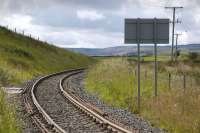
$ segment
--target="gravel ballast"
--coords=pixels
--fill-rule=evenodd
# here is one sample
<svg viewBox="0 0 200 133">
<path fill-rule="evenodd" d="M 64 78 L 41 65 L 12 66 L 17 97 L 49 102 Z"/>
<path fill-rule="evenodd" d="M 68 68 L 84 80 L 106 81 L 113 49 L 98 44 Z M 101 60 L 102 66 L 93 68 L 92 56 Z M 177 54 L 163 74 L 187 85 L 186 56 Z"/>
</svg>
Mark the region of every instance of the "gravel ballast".
<svg viewBox="0 0 200 133">
<path fill-rule="evenodd" d="M 84 88 L 84 80 L 85 73 L 80 73 L 80 74 L 70 77 L 69 80 L 65 80 L 64 84 L 64 88 L 73 91 L 75 94 L 76 95 L 88 102 L 97 107 L 101 110 L 107 113 L 110 119 L 116 120 L 121 123 L 129 129 L 136 129 L 140 130 L 141 133 L 152 133 L 150 132 L 157 133 L 163 133 L 164 131 L 158 128 L 152 127 L 150 123 L 147 121 L 141 118 L 126 110 L 113 107 L 107 105 L 101 101 L 98 97 L 87 93 Z M 70 88 L 67 87 L 67 83 L 69 87 L 70 85 Z"/>
<path fill-rule="evenodd" d="M 98 125 L 86 115 L 79 110 L 64 97 L 61 93 L 59 86 L 59 82 L 63 77 L 67 75 L 68 74 L 59 74 L 61 75 L 54 76 L 44 80 L 39 84 L 38 85 L 35 92 L 36 97 L 38 101 L 41 106 L 46 112 L 54 121 L 56 123 L 62 128 L 66 131 L 72 133 L 101 133 L 108 132 L 105 130 L 104 132 L 103 128 Z"/>
</svg>

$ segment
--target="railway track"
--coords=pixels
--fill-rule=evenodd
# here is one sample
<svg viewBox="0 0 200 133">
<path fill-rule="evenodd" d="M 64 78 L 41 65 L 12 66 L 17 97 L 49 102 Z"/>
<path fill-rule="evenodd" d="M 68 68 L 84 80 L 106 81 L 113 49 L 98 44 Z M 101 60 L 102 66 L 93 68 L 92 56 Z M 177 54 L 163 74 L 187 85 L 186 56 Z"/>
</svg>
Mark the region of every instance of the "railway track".
<svg viewBox="0 0 200 133">
<path fill-rule="evenodd" d="M 71 70 L 53 74 L 37 79 L 27 84 L 25 90 L 23 93 L 23 97 L 26 109 L 33 121 L 37 126 L 40 130 L 40 132 L 45 133 L 57 132 L 62 133 L 100 133 L 115 132 L 124 133 L 139 132 L 137 131 L 130 131 L 126 129 L 112 121 L 106 118 L 106 114 L 102 111 L 90 104 L 81 99 L 75 95 L 70 91 L 66 91 L 63 86 L 63 82 L 67 80 L 72 76 L 80 73 L 84 71 L 83 69 L 78 69 L 74 70 Z"/>
</svg>

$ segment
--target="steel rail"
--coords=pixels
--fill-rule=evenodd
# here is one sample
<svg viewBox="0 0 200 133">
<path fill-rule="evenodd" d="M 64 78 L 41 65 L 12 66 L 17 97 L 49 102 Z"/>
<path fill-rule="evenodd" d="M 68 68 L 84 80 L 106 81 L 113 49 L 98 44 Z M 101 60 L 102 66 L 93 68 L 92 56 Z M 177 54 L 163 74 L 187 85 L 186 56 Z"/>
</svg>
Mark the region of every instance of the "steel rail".
<svg viewBox="0 0 200 133">
<path fill-rule="evenodd" d="M 48 133 L 48 130 L 42 123 L 35 115 L 32 115 L 34 113 L 31 107 L 31 106 L 27 101 L 27 97 L 24 97 L 24 101 L 25 105 L 26 108 L 28 113 L 31 114 L 31 118 L 32 118 L 33 121 L 37 126 L 42 133 Z"/>
<path fill-rule="evenodd" d="M 72 72 L 76 72 L 81 70 L 85 70 L 82 68 L 81 69 L 77 69 L 69 70 L 65 71 L 52 74 L 42 77 L 37 80 L 32 87 L 31 92 L 31 96 L 34 104 L 38 110 L 42 115 L 44 117 L 48 124 L 52 126 L 54 130 L 55 129 L 57 132 L 62 133 L 68 133 L 63 129 L 59 126 L 59 125 L 54 122 L 54 121 L 45 111 L 40 105 L 37 100 L 35 96 L 34 92 L 39 83 L 40 83 L 44 80 L 53 76 L 54 76 L 66 73 Z"/>
<path fill-rule="evenodd" d="M 85 105 L 79 101 L 77 100 L 67 92 L 65 91 L 63 86 L 64 80 L 70 77 L 79 73 L 81 73 L 81 71 L 74 73 L 68 75 L 61 79 L 60 80 L 59 86 L 60 84 L 60 89 L 63 95 L 72 103 L 81 110 L 91 117 L 96 121 L 97 121 L 107 128 L 108 129 L 110 129 L 115 132 L 124 133 L 132 133 L 132 131 L 127 130 L 120 126 L 115 124 L 115 123 L 112 122 L 100 115 L 91 109 L 90 109 Z"/>
</svg>

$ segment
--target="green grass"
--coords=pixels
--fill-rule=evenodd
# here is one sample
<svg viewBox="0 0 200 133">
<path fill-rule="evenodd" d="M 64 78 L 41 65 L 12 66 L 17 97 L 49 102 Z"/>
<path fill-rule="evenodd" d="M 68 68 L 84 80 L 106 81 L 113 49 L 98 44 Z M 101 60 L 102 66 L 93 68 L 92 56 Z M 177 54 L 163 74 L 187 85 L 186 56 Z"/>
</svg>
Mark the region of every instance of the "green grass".
<svg viewBox="0 0 200 133">
<path fill-rule="evenodd" d="M 136 64 L 133 62 L 129 62 L 127 58 L 111 58 L 109 59 L 105 59 L 90 68 L 87 76 L 85 81 L 87 90 L 92 93 L 95 93 L 102 99 L 107 103 L 111 105 L 124 108 L 129 109 L 134 112 L 138 112 L 137 107 L 137 71 Z M 151 98 L 154 92 L 153 91 L 153 78 L 152 80 L 153 75 L 152 66 L 149 64 L 145 63 L 142 67 L 141 72 L 141 88 L 145 88 L 141 90 L 141 95 L 143 96 L 144 100 L 148 98 Z M 168 89 L 164 87 L 168 83 L 167 78 L 166 80 L 162 80 L 162 82 L 159 82 L 160 90 L 158 91 L 163 91 L 163 92 L 167 90 Z M 159 75 L 159 77 L 164 79 L 166 73 L 163 73 Z"/>
<path fill-rule="evenodd" d="M 31 79 L 37 76 L 44 75 L 64 70 L 78 68 L 82 67 L 86 67 L 92 63 L 96 61 L 90 57 L 85 56 L 81 54 L 74 53 L 61 48 L 56 47 L 40 41 L 34 40 L 34 39 L 17 34 L 3 27 L 0 27 L 0 86 L 16 86 L 29 79 Z M 17 122 L 15 116 L 15 109 L 9 106 L 9 105 L 5 100 L 5 94 L 0 90 L 0 133 L 19 133 L 21 129 L 18 129 Z"/>
<path fill-rule="evenodd" d="M 153 63 L 149 62 L 143 62 L 141 66 L 141 110 L 139 114 L 142 117 L 149 120 L 154 126 L 164 128 L 170 132 L 179 133 L 199 133 L 200 129 L 200 119 L 199 115 L 200 113 L 200 100 L 199 96 L 200 94 L 199 80 L 200 74 L 199 63 L 194 64 L 192 63 L 178 62 L 180 63 L 159 62 L 158 89 L 158 96 L 156 100 L 154 96 L 153 77 Z M 123 108 L 133 112 L 134 113 L 138 113 L 137 106 L 137 74 L 135 73 L 137 65 L 133 62 L 130 62 L 130 60 L 125 58 L 109 58 L 111 59 L 100 60 L 96 65 L 92 66 L 87 75 L 85 82 L 86 87 L 88 92 L 98 95 L 100 99 L 101 99 L 108 104 L 117 107 Z M 183 85 L 183 74 L 187 75 L 186 76 L 186 88 L 184 92 Z M 169 71 L 172 75 L 171 79 L 171 88 L 169 88 L 169 82 L 168 75 Z"/>
<path fill-rule="evenodd" d="M 98 60 L 110 59 L 113 58 L 111 59 L 122 58 L 127 58 L 129 60 L 136 61 L 137 60 L 137 56 L 122 56 L 124 57 L 120 56 L 115 56 L 105 57 L 101 56 L 103 57 L 93 57 Z M 170 60 L 170 57 L 167 55 L 158 55 L 157 58 L 158 61 L 163 61 L 161 62 L 168 61 Z M 150 62 L 155 60 L 155 57 L 153 56 L 141 56 L 141 61 Z"/>
<path fill-rule="evenodd" d="M 68 51 L 36 40 L 14 33 L 2 27 L 0 27 L 0 65 L 0 70 L 2 69 L 4 71 L 8 72 L 11 77 L 11 81 L 10 83 L 14 84 L 18 84 L 22 82 L 27 79 L 31 79 L 33 77 L 50 73 L 67 69 L 82 67 L 84 67 L 94 61 L 92 58 L 79 54 Z"/>
<path fill-rule="evenodd" d="M 126 61 L 122 61 L 119 59 L 112 59 L 110 60 L 106 60 L 102 62 L 97 64 L 96 67 L 92 67 L 87 77 L 86 81 L 86 85 L 90 92 L 95 93 L 96 93 L 109 104 L 114 104 L 115 106 L 122 107 L 127 107 L 128 102 L 125 102 L 132 99 L 133 99 L 131 94 L 133 94 L 133 90 L 129 89 L 132 88 L 133 84 L 134 77 L 132 76 L 133 72 L 132 68 L 128 66 L 127 62 Z M 121 73 L 124 73 L 125 74 L 121 74 Z M 119 71 L 121 72 L 120 74 Z"/>
<path fill-rule="evenodd" d="M 18 125 L 20 124 L 16 121 L 16 118 L 15 111 L 13 107 L 9 106 L 5 100 L 5 94 L 0 88 L 0 133 L 20 133 L 21 131 L 21 130 Z"/>
</svg>

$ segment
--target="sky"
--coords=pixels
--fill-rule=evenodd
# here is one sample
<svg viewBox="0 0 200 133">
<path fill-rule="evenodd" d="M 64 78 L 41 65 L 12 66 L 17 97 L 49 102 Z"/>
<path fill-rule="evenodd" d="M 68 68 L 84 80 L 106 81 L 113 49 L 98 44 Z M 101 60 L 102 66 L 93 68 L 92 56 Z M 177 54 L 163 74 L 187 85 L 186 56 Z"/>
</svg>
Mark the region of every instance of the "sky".
<svg viewBox="0 0 200 133">
<path fill-rule="evenodd" d="M 183 6 L 183 9 L 177 9 L 176 18 L 182 21 L 182 23 L 176 25 L 175 33 L 183 33 L 179 38 L 179 44 L 200 43 L 200 0 L 0 0 L 0 25 L 5 26 L 12 30 L 16 28 L 18 33 L 24 30 L 26 35 L 30 34 L 34 37 L 44 41 L 46 41 L 57 46 L 67 48 L 101 48 L 128 45 L 124 43 L 124 19 L 127 18 L 172 18 L 172 10 L 163 8 L 166 6 Z"/>
</svg>

